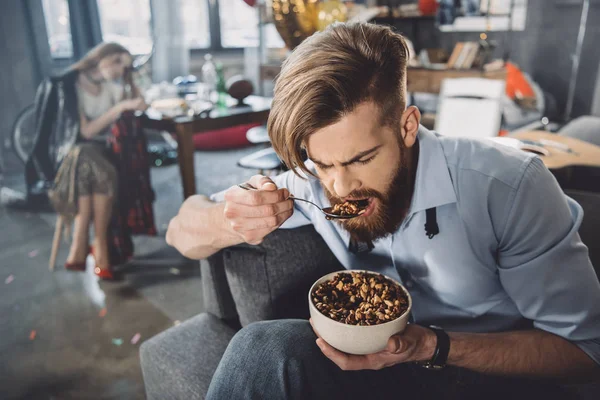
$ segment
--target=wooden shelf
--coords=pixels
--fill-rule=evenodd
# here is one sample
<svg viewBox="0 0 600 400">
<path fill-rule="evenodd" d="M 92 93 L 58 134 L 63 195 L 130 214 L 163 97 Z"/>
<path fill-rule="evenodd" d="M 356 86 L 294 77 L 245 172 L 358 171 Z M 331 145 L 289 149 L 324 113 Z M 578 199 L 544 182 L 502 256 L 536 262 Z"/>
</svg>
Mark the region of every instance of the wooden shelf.
<svg viewBox="0 0 600 400">
<path fill-rule="evenodd" d="M 475 77 L 491 79 L 506 80 L 506 70 L 502 69 L 488 72 L 477 69 L 462 70 L 452 69 L 437 70 L 421 68 L 408 68 L 407 77 L 407 92 L 413 92 L 432 93 L 436 94 L 440 92 L 441 84 L 444 79 L 461 78 L 470 78 Z"/>
<path fill-rule="evenodd" d="M 432 93 L 436 94 L 440 92 L 441 84 L 444 79 L 477 77 L 491 79 L 506 80 L 506 70 L 502 69 L 491 71 L 484 71 L 477 69 L 462 70 L 452 69 L 437 70 L 422 68 L 408 68 L 407 75 L 407 92 L 413 92 Z M 279 73 L 281 69 L 280 64 L 260 64 L 260 77 L 261 81 L 273 81 Z"/>
</svg>

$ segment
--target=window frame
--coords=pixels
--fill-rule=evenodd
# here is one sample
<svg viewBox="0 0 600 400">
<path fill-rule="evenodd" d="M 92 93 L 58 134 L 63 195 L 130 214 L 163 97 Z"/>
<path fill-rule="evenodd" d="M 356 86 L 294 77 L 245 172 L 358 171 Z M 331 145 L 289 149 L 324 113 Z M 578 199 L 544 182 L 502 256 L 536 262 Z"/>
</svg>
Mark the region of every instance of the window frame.
<svg viewBox="0 0 600 400">
<path fill-rule="evenodd" d="M 42 41 L 44 41 L 44 50 L 39 52 L 42 58 L 49 58 L 47 69 L 53 72 L 60 71 L 82 57 L 88 50 L 103 41 L 99 8 L 97 0 L 67 0 L 70 16 L 71 38 L 73 42 L 73 57 L 52 57 L 49 51 L 48 38 L 44 20 L 44 25 L 40 26 L 40 17 L 45 18 L 41 2 L 33 0 L 26 0 L 30 10 L 36 14 L 32 20 L 32 25 L 38 46 L 42 47 Z M 210 41 L 210 45 L 205 48 L 190 48 L 190 55 L 202 55 L 207 53 L 242 54 L 245 47 L 222 47 L 222 40 L 219 7 L 219 0 L 198 0 L 207 2 Z M 153 24 L 153 19 L 151 14 L 150 23 L 152 32 Z"/>
</svg>

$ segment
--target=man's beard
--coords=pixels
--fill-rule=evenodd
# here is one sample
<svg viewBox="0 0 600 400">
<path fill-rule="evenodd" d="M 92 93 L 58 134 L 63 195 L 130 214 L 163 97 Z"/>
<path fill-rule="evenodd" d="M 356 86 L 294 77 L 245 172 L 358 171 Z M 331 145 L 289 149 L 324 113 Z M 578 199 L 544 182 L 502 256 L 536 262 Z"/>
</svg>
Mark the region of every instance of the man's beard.
<svg viewBox="0 0 600 400">
<path fill-rule="evenodd" d="M 378 200 L 372 213 L 365 217 L 363 216 L 345 220 L 336 220 L 351 236 L 352 240 L 369 243 L 393 233 L 397 231 L 407 214 L 409 209 L 413 193 L 418 157 L 418 141 L 412 149 L 408 149 L 404 146 L 399 144 L 401 161 L 385 194 L 373 189 L 358 189 L 346 196 L 353 199 L 373 198 Z M 344 202 L 340 198 L 334 195 L 324 187 L 325 194 L 332 205 Z M 412 150 L 412 160 L 409 154 Z"/>
</svg>

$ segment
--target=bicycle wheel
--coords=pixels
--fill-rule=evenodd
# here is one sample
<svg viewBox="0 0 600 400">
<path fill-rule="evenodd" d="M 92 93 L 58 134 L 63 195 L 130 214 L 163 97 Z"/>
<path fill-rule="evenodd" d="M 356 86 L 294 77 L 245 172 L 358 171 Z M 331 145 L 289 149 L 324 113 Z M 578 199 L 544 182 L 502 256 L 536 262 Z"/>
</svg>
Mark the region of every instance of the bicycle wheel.
<svg viewBox="0 0 600 400">
<path fill-rule="evenodd" d="M 24 109 L 18 116 L 13 126 L 12 135 L 12 147 L 20 160 L 25 163 L 30 154 L 33 150 L 35 143 L 36 136 L 35 127 L 35 108 L 33 104 Z"/>
</svg>

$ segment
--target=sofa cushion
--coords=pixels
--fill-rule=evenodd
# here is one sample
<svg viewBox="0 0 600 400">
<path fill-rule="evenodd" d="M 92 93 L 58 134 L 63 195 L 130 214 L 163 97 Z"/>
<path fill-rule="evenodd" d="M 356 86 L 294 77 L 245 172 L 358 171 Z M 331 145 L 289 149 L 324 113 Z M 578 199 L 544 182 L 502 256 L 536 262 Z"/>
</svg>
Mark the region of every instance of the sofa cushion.
<svg viewBox="0 0 600 400">
<path fill-rule="evenodd" d="M 229 342 L 236 332 L 210 313 L 203 313 L 163 332 L 144 342 L 140 348 L 141 365 L 148 399 L 166 400 L 171 399 L 204 399 L 213 375 Z"/>
<path fill-rule="evenodd" d="M 321 237 L 311 225 L 290 230 L 280 229 L 270 234 L 259 246 L 242 245 L 224 249 L 224 264 L 226 274 L 242 327 L 256 321 L 284 318 L 308 318 L 308 290 L 317 279 L 326 274 L 343 268 Z"/>
</svg>

